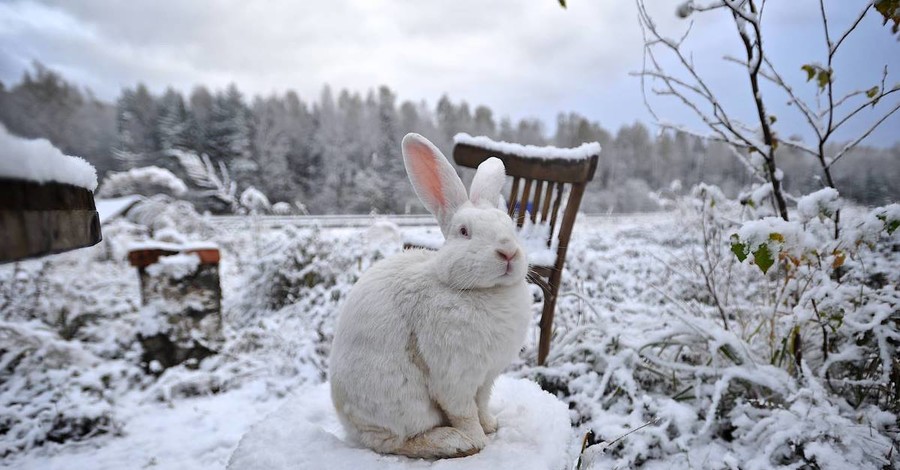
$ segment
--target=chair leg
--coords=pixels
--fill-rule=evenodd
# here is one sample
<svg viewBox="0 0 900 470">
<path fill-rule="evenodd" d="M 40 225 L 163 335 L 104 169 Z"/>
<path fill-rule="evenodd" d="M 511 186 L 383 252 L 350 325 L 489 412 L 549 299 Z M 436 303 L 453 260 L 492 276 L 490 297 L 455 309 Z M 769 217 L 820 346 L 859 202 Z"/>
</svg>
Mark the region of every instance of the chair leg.
<svg viewBox="0 0 900 470">
<path fill-rule="evenodd" d="M 540 334 L 538 352 L 538 365 L 544 365 L 546 359 L 549 353 L 553 321 L 558 290 L 558 280 L 555 285 L 551 284 L 548 290 L 544 291 L 545 298 L 540 323 Z"/>
</svg>

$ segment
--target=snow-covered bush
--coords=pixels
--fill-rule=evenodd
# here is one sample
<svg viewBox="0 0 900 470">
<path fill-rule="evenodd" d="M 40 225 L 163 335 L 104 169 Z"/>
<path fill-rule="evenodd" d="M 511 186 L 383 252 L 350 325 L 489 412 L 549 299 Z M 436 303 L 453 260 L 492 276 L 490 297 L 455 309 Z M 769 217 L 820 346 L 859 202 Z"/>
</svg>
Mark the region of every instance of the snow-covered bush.
<svg viewBox="0 0 900 470">
<path fill-rule="evenodd" d="M 320 230 L 299 230 L 290 227 L 280 233 L 276 233 L 273 239 L 267 241 L 265 252 L 254 262 L 251 268 L 253 275 L 249 276 L 250 283 L 243 299 L 245 312 L 252 316 L 261 310 L 278 310 L 299 300 L 322 296 L 322 292 L 341 297 L 342 292 L 336 291 L 332 293 L 331 289 L 339 283 L 354 283 L 363 268 L 372 263 L 372 257 L 363 251 L 364 245 L 362 241 L 344 241 L 338 249 L 334 240 L 324 239 Z M 247 319 L 232 319 L 243 324 Z"/>
<path fill-rule="evenodd" d="M 198 213 L 190 202 L 173 199 L 164 195 L 158 195 L 142 200 L 129 210 L 127 218 L 130 222 L 146 228 L 149 237 L 156 238 L 157 232 L 168 230 L 184 234 L 190 234 L 192 239 L 207 239 L 213 235 L 214 231 L 205 218 Z"/>
<path fill-rule="evenodd" d="M 169 149 L 169 155 L 176 158 L 194 185 L 204 189 L 195 195 L 201 198 L 212 198 L 217 200 L 222 208 L 229 211 L 234 211 L 238 206 L 236 182 L 232 181 L 228 168 L 223 161 L 218 161 L 218 166 L 214 165 L 209 156 L 205 154 L 201 155 L 191 152 L 175 149 Z"/>
<path fill-rule="evenodd" d="M 280 201 L 273 204 L 271 208 L 272 213 L 278 215 L 289 215 L 294 212 L 293 208 L 288 202 Z"/>
<path fill-rule="evenodd" d="M 271 204 L 267 197 L 260 191 L 253 186 L 249 186 L 241 193 L 240 200 L 241 206 L 248 212 L 252 214 L 258 214 L 268 212 L 271 208 Z"/>
<path fill-rule="evenodd" d="M 814 196 L 818 213 L 801 223 L 766 218 L 772 209 L 729 200 L 714 186 L 699 186 L 686 199 L 678 216 L 683 228 L 620 229 L 616 237 L 598 233 L 572 242 L 554 326 L 556 333 L 546 367 L 520 366 L 519 374 L 535 378 L 570 404 L 573 422 L 581 434 L 591 430 L 581 468 L 684 468 L 883 468 L 898 464 L 898 359 L 900 355 L 900 277 L 897 233 L 893 206 L 871 210 L 842 208 L 840 240 L 834 240 L 834 223 L 828 207 L 840 207 L 840 201 L 824 193 Z"/>
<path fill-rule="evenodd" d="M 141 195 L 150 196 L 158 194 L 163 194 L 171 196 L 183 196 L 188 190 L 186 184 L 179 178 L 167 169 L 153 166 L 135 168 L 122 172 L 111 173 L 103 180 L 97 193 L 99 197 L 110 198 L 131 195 Z"/>
<path fill-rule="evenodd" d="M 583 207 L 585 211 L 597 213 L 622 213 L 645 212 L 659 210 L 660 206 L 655 193 L 645 180 L 630 178 L 622 182 L 613 184 L 607 189 L 586 193 Z"/>
<path fill-rule="evenodd" d="M 22 323 L 0 321 L 0 386 L 0 458 L 51 442 L 80 441 L 100 434 L 119 433 L 121 425 L 116 415 L 114 397 L 140 380 L 138 372 L 124 361 L 104 359 L 93 354 L 76 343 L 63 340 L 43 326 L 35 322 Z"/>
</svg>

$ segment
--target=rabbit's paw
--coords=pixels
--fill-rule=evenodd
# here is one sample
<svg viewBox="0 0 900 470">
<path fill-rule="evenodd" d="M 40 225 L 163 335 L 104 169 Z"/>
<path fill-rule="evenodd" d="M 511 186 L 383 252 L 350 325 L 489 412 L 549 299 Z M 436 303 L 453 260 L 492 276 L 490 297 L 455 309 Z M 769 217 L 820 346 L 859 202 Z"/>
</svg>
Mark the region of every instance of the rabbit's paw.
<svg viewBox="0 0 900 470">
<path fill-rule="evenodd" d="M 460 429 L 475 445 L 479 450 L 485 447 L 487 443 L 487 438 L 485 433 L 479 422 L 475 422 L 473 426 L 467 426 Z"/>
<path fill-rule="evenodd" d="M 483 444 L 479 446 L 467 435 L 458 429 L 450 427 L 435 428 L 435 439 L 440 441 L 443 447 L 448 452 L 443 456 L 453 458 L 473 455 L 479 452 L 484 446 Z"/>
<path fill-rule="evenodd" d="M 481 425 L 485 434 L 492 434 L 496 432 L 498 428 L 498 423 L 496 418 L 488 412 L 483 413 L 479 413 L 479 417 Z"/>
</svg>

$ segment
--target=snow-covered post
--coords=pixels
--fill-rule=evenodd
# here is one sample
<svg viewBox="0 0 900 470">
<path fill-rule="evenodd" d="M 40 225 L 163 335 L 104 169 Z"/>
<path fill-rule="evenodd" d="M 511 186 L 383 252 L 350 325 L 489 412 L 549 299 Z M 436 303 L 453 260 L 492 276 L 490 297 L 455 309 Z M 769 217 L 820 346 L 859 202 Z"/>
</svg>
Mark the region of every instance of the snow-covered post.
<svg viewBox="0 0 900 470">
<path fill-rule="evenodd" d="M 93 196 L 97 181 L 95 169 L 82 159 L 65 155 L 45 139 L 25 139 L 12 135 L 0 124 L 0 224 L 0 263 L 56 253 L 93 245 L 101 240 L 100 223 Z"/>
<path fill-rule="evenodd" d="M 142 365 L 148 370 L 155 373 L 189 360 L 200 360 L 214 353 L 222 339 L 221 326 L 221 294 L 218 265 L 220 257 L 218 248 L 210 244 L 179 245 L 159 242 L 132 245 L 129 254 L 129 262 L 138 268 L 140 278 L 142 305 L 141 320 L 138 337 L 143 348 Z"/>
</svg>

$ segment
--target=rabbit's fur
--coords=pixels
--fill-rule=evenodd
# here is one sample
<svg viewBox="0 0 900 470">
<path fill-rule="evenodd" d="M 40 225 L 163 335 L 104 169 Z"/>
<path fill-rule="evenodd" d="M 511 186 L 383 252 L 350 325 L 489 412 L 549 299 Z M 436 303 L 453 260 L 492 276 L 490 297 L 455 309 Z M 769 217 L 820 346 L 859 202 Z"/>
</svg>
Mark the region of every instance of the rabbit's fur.
<svg viewBox="0 0 900 470">
<path fill-rule="evenodd" d="M 414 189 L 428 209 L 437 217 L 447 241 L 439 251 L 409 250 L 374 264 L 353 287 L 339 315 L 330 360 L 331 395 L 338 414 L 349 435 L 374 451 L 424 458 L 457 457 L 476 453 L 486 445 L 486 435 L 497 430 L 497 420 L 486 409 L 495 377 L 515 358 L 523 342 L 529 321 L 531 297 L 525 283 L 527 258 L 516 238 L 514 224 L 506 212 L 498 209 L 504 176 L 503 163 L 493 157 L 479 166 L 469 196 L 449 162 L 431 142 L 416 134 L 408 134 L 402 142 L 404 161 Z"/>
</svg>

